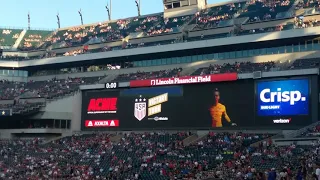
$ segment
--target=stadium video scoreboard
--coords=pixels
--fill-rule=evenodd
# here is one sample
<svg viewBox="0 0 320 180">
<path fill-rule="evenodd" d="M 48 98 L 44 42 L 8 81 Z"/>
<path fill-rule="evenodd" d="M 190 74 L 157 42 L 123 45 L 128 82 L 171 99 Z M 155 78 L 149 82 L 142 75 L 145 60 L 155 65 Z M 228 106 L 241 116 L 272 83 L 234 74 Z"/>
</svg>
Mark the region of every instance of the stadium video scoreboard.
<svg viewBox="0 0 320 180">
<path fill-rule="evenodd" d="M 141 129 L 158 128 L 162 129 L 179 128 L 234 128 L 234 124 L 237 128 L 253 128 L 260 127 L 277 129 L 282 128 L 300 127 L 310 124 L 312 117 L 311 98 L 317 91 L 312 85 L 314 81 L 313 77 L 275 78 L 259 80 L 239 80 L 237 74 L 227 73 L 225 74 L 205 75 L 165 78 L 137 80 L 132 80 L 128 82 L 111 82 L 104 84 L 104 88 L 99 90 L 85 90 L 82 96 L 82 130 L 88 130 L 109 128 L 124 129 Z M 236 88 L 238 93 L 233 93 Z"/>
</svg>

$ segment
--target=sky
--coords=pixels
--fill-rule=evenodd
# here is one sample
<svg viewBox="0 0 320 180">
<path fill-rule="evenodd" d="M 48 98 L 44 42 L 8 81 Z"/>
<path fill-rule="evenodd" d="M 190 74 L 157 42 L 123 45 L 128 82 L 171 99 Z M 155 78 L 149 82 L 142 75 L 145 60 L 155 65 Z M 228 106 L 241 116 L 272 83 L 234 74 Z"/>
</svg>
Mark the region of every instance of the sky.
<svg viewBox="0 0 320 180">
<path fill-rule="evenodd" d="M 111 0 L 8 0 L 1 2 L 0 19 L 0 27 L 13 28 L 24 28 L 28 27 L 28 12 L 30 12 L 31 28 L 34 29 L 55 29 L 58 27 L 56 14 L 59 13 L 61 27 L 68 27 L 82 24 L 78 12 L 81 8 L 84 24 L 96 23 L 108 20 L 107 12 L 105 7 Z M 129 17 L 137 16 L 137 10 L 135 4 L 135 0 L 112 0 L 112 19 L 119 19 Z M 141 0 L 141 15 L 163 12 L 163 0 Z M 223 2 L 223 0 L 208 0 L 208 4 Z"/>
</svg>

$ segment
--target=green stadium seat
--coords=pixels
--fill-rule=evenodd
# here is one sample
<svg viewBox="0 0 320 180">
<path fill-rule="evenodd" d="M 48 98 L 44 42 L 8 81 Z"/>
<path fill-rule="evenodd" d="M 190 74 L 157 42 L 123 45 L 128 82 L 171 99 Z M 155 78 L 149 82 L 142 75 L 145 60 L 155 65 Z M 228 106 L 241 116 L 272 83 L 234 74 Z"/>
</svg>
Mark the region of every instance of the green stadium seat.
<svg viewBox="0 0 320 180">
<path fill-rule="evenodd" d="M 7 29 L 1 28 L 0 31 L 0 46 L 13 46 L 23 30 L 24 29 Z"/>
</svg>

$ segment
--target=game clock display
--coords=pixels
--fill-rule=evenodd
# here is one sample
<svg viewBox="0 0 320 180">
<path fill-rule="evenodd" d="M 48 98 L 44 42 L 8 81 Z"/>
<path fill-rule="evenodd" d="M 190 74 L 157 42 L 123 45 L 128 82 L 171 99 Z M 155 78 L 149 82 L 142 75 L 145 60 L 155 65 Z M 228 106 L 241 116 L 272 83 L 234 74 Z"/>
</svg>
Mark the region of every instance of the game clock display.
<svg viewBox="0 0 320 180">
<path fill-rule="evenodd" d="M 112 82 L 110 83 L 106 83 L 105 86 L 106 89 L 114 89 L 118 88 L 118 83 L 116 82 Z"/>
</svg>

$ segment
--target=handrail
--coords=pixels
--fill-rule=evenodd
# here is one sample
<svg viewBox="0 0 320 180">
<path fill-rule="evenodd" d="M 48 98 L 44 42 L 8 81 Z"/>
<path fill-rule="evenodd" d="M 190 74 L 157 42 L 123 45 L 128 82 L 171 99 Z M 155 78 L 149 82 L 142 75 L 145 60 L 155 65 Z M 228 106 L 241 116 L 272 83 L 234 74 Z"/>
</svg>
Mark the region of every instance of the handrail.
<svg viewBox="0 0 320 180">
<path fill-rule="evenodd" d="M 16 30 L 38 30 L 49 31 L 53 31 L 57 29 L 49 28 L 31 28 L 29 29 L 25 27 L 21 27 L 9 26 L 0 26 L 0 29 Z"/>
</svg>

